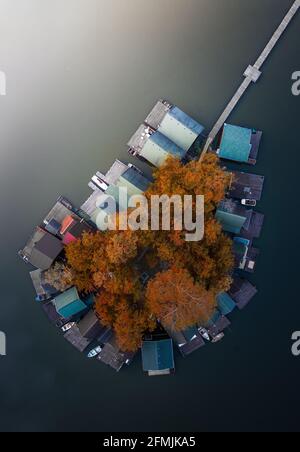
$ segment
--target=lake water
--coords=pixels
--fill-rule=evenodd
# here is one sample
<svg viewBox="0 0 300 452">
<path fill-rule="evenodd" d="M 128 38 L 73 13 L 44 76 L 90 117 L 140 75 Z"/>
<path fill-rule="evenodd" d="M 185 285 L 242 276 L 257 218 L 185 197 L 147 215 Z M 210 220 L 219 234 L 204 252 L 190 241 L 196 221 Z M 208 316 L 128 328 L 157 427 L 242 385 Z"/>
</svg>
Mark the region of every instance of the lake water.
<svg viewBox="0 0 300 452">
<path fill-rule="evenodd" d="M 258 208 L 266 214 L 264 232 L 257 244 L 262 251 L 253 281 L 259 289 L 259 294 L 244 312 L 234 314 L 232 326 L 224 341 L 213 347 L 208 346 L 185 360 L 176 355 L 176 376 L 168 378 L 147 378 L 143 376 L 139 356 L 131 367 L 118 374 L 100 363 L 87 360 L 67 343 L 49 323 L 37 305 L 26 265 L 17 256 L 17 252 L 61 193 L 80 206 L 89 193 L 87 183 L 96 170 L 107 170 L 116 157 L 128 161 L 125 144 L 158 98 L 167 98 L 204 124 L 209 129 L 239 84 L 246 66 L 254 61 L 292 2 L 288 0 L 155 0 L 150 3 L 144 0 L 47 0 L 0 0 L 0 69 L 7 73 L 7 97 L 0 97 L 0 117 L 1 285 L 0 330 L 7 334 L 8 355 L 0 358 L 0 430 L 35 431 L 46 430 L 152 431 L 277 430 L 298 429 L 300 358 L 294 358 L 290 352 L 292 331 L 300 330 L 299 270 L 299 119 L 300 99 L 291 95 L 291 73 L 300 69 L 299 46 L 299 14 L 262 70 L 264 74 L 257 86 L 252 86 L 232 117 L 231 122 L 264 130 L 264 136 L 256 172 L 267 176 L 264 197 Z"/>
</svg>

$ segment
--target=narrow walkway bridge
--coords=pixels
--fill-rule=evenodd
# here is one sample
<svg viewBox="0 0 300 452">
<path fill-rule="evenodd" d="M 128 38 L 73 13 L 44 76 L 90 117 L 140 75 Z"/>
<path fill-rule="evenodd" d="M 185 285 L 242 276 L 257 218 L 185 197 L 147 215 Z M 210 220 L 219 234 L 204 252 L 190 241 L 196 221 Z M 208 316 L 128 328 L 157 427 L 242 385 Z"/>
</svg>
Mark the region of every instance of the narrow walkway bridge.
<svg viewBox="0 0 300 452">
<path fill-rule="evenodd" d="M 254 65 L 247 68 L 244 74 L 245 78 L 241 85 L 214 126 L 209 135 L 206 142 L 201 155 L 200 160 L 201 162 L 226 121 L 250 85 L 257 82 L 261 75 L 261 68 L 267 59 L 281 37 L 300 7 L 300 0 L 295 0 L 292 6 L 275 32 L 267 45 Z"/>
</svg>

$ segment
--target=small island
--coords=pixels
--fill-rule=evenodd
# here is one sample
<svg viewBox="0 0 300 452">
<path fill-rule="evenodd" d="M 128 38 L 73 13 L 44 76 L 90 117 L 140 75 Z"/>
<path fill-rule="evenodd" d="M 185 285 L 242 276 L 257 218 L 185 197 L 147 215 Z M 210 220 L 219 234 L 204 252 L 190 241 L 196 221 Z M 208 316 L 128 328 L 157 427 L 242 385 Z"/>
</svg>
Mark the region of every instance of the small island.
<svg viewBox="0 0 300 452">
<path fill-rule="evenodd" d="M 247 172 L 234 170 L 224 166 L 226 161 L 255 166 L 262 136 L 260 131 L 225 123 L 209 151 L 199 159 L 206 137 L 203 126 L 170 102 L 160 99 L 128 143 L 128 153 L 149 164 L 152 169 L 152 177 L 146 176 L 137 166 L 116 160 L 107 173 L 97 172 L 89 183 L 92 193 L 79 209 L 61 195 L 19 254 L 23 260 L 35 268 L 30 273 L 36 293 L 36 299 L 50 320 L 73 346 L 89 357 L 103 362 L 118 371 L 125 365 L 129 365 L 141 349 L 143 370 L 148 375 L 167 375 L 175 372 L 174 344 L 184 358 L 209 343 L 216 343 L 224 338 L 225 331 L 230 324 L 230 315 L 235 308 L 243 309 L 257 293 L 257 289 L 245 278 L 245 274 L 254 272 L 259 251 L 252 244 L 260 236 L 265 216 L 253 209 L 262 196 L 264 177 Z M 145 227 L 145 221 L 138 230 L 120 227 L 132 210 L 120 195 L 122 187 L 129 196 L 142 195 L 149 200 L 153 197 L 174 196 L 204 197 L 204 237 L 198 241 L 186 241 L 186 229 L 177 227 L 174 208 L 170 208 L 170 229 Z M 115 230 L 100 228 L 98 219 L 103 214 L 114 218 Z M 114 199 L 117 210 L 109 215 L 108 199 Z M 151 218 L 151 212 L 147 212 L 146 218 Z"/>
</svg>

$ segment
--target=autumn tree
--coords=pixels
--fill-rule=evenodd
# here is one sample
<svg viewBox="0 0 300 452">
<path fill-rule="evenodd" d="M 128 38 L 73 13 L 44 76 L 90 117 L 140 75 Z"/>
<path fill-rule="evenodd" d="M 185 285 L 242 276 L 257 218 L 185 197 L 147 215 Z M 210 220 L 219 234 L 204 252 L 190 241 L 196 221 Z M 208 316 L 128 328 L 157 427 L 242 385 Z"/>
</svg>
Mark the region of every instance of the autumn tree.
<svg viewBox="0 0 300 452">
<path fill-rule="evenodd" d="M 184 165 L 176 159 L 168 159 L 165 165 L 155 171 L 154 182 L 146 193 L 149 201 L 153 195 L 161 195 L 166 194 L 170 196 L 175 194 L 180 196 L 191 195 L 195 198 L 198 194 L 204 196 L 205 218 L 205 229 L 203 241 L 190 242 L 186 241 L 185 230 L 178 231 L 173 228 L 169 231 L 153 231 L 140 233 L 145 244 L 155 250 L 160 259 L 179 268 L 187 269 L 196 282 L 209 290 L 217 289 L 222 290 L 228 286 L 228 277 L 233 267 L 232 242 L 222 231 L 222 226 L 215 220 L 215 212 L 219 203 L 224 197 L 230 181 L 230 175 L 221 168 L 217 157 L 212 154 L 207 154 L 202 163 L 194 161 Z"/>
<path fill-rule="evenodd" d="M 154 279 L 149 282 L 147 289 L 146 296 L 147 304 L 149 308 L 161 322 L 164 326 L 175 331 L 183 330 L 199 322 L 205 324 L 212 315 L 215 307 L 215 293 L 211 291 L 207 291 L 199 284 L 194 282 L 194 280 L 186 269 L 172 267 L 170 270 L 157 274 Z"/>
<path fill-rule="evenodd" d="M 144 333 L 155 328 L 155 318 L 159 319 L 168 327 L 177 330 L 183 329 L 196 323 L 207 321 L 214 311 L 216 295 L 229 289 L 231 282 L 230 276 L 233 266 L 232 242 L 222 231 L 221 225 L 215 219 L 216 208 L 224 197 L 231 177 L 220 167 L 218 157 L 208 153 L 201 163 L 193 161 L 185 165 L 176 159 L 168 159 L 166 163 L 154 172 L 154 181 L 145 194 L 151 206 L 151 196 L 178 195 L 182 198 L 186 195 L 191 195 L 193 200 L 192 206 L 195 211 L 197 194 L 204 196 L 205 218 L 205 231 L 203 240 L 195 242 L 186 241 L 186 230 L 175 230 L 175 215 L 171 219 L 171 230 L 141 230 L 137 232 L 130 230 L 124 230 L 120 226 L 124 219 L 123 215 L 117 215 L 114 222 L 118 227 L 116 231 L 84 233 L 80 240 L 72 243 L 66 247 L 67 266 L 72 276 L 72 284 L 76 286 L 80 292 L 97 293 L 96 310 L 102 322 L 114 329 L 120 347 L 124 350 L 133 351 L 139 347 Z M 137 262 L 141 254 L 146 252 L 145 261 L 153 273 L 159 271 L 148 284 L 146 291 L 140 283 Z M 151 214 L 148 210 L 148 217 L 150 222 Z"/>
<path fill-rule="evenodd" d="M 73 282 L 73 275 L 71 269 L 64 264 L 60 262 L 56 262 L 51 268 L 44 273 L 43 278 L 43 282 L 53 287 L 58 291 L 63 292 L 70 288 Z"/>
</svg>

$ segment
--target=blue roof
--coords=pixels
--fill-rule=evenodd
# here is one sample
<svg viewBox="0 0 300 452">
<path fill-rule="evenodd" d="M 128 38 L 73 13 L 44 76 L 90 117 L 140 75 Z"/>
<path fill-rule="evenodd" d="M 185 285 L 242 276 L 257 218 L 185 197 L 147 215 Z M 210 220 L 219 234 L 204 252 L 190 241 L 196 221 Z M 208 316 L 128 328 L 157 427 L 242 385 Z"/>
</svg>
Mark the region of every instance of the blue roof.
<svg viewBox="0 0 300 452">
<path fill-rule="evenodd" d="M 222 315 L 226 315 L 230 313 L 235 309 L 236 305 L 232 298 L 225 292 L 218 295 L 217 298 L 219 308 L 222 314 Z"/>
<path fill-rule="evenodd" d="M 172 339 L 164 339 L 166 340 L 154 341 L 147 341 L 143 342 L 142 347 L 142 354 L 143 368 L 144 372 L 170 369 L 174 369 L 175 366 L 174 363 L 173 344 Z"/>
<path fill-rule="evenodd" d="M 186 151 L 181 148 L 175 144 L 175 143 L 159 132 L 154 132 L 156 133 L 152 134 L 149 140 L 153 142 L 165 151 L 177 158 L 181 159 L 185 157 L 186 153 Z"/>
<path fill-rule="evenodd" d="M 145 176 L 141 174 L 137 171 L 132 168 L 130 168 L 121 176 L 129 182 L 134 185 L 138 188 L 143 192 L 147 191 L 148 188 L 150 184 L 150 182 Z"/>
<path fill-rule="evenodd" d="M 186 127 L 197 135 L 201 135 L 201 134 L 204 130 L 204 126 L 203 126 L 197 122 L 177 107 L 173 106 L 169 112 L 170 115 L 176 119 Z"/>
<path fill-rule="evenodd" d="M 220 147 L 219 157 L 234 161 L 247 163 L 249 159 L 252 146 L 251 142 L 252 136 L 252 130 L 250 129 L 240 127 L 227 124 L 224 125 L 224 127 Z"/>
</svg>

